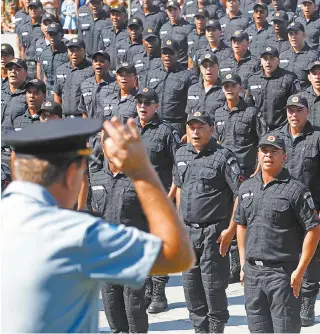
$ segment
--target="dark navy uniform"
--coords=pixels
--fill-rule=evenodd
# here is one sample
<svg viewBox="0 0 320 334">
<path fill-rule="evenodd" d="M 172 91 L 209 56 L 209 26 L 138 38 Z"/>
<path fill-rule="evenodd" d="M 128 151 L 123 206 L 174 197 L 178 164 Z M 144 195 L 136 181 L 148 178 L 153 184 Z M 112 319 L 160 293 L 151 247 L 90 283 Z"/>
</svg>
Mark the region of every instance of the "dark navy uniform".
<svg viewBox="0 0 320 334">
<path fill-rule="evenodd" d="M 266 46 L 270 46 L 275 48 L 278 50 L 279 54 L 286 51 L 291 48 L 290 42 L 289 41 L 287 37 L 286 38 L 282 38 L 278 39 L 275 35 L 266 40 L 265 44 Z"/>
<path fill-rule="evenodd" d="M 233 152 L 237 158 L 243 174 L 247 179 L 254 171 L 256 166 L 257 146 L 260 139 L 267 131 L 267 127 L 261 113 L 258 108 L 249 106 L 241 97 L 239 104 L 231 111 L 226 103 L 215 111 L 215 121 L 214 126 L 215 132 L 215 136 L 219 143 Z"/>
<path fill-rule="evenodd" d="M 35 55 L 35 59 L 37 63 L 40 62 L 40 57 L 43 51 L 48 47 L 50 47 L 50 42 L 46 39 L 43 37 L 44 38 L 39 38 L 36 42 L 36 48 Z M 42 69 L 40 65 L 40 79 L 42 80 L 44 76 L 43 67 Z"/>
<path fill-rule="evenodd" d="M 190 143 L 178 149 L 175 160 L 174 182 L 180 190 L 180 205 L 179 212 L 188 229 L 196 254 L 197 260 L 192 269 L 183 273 L 183 284 L 186 301 L 192 323 L 196 331 L 222 333 L 221 329 L 217 330 L 216 326 L 223 327 L 229 318 L 228 305 L 225 290 L 228 286 L 229 274 L 229 256 L 222 257 L 219 252 L 219 245 L 216 241 L 222 230 L 228 227 L 233 205 L 233 199 L 237 194 L 239 184 L 240 168 L 235 157 L 231 151 L 222 147 L 212 138 L 203 150 L 198 153 Z M 202 114 L 197 111 L 194 115 Z"/>
<path fill-rule="evenodd" d="M 196 29 L 194 29 L 194 30 L 190 32 L 187 39 L 188 47 L 188 56 L 192 59 L 194 59 L 194 57 L 197 51 L 207 46 L 208 42 L 204 32 L 197 34 Z"/>
<path fill-rule="evenodd" d="M 238 223 L 247 229 L 246 236 L 244 275 L 245 302 L 249 328 L 250 332 L 256 332 L 299 333 L 301 326 L 300 314 L 301 298 L 294 298 L 290 284 L 291 273 L 296 269 L 305 232 L 319 225 L 315 214 L 310 192 L 303 184 L 291 177 L 287 170 L 283 169 L 274 180 L 264 185 L 261 173 L 243 182 L 239 189 L 238 206 L 234 219 Z"/>
<path fill-rule="evenodd" d="M 37 114 L 33 116 L 30 113 L 28 109 L 24 114 L 17 116 L 13 121 L 13 125 L 15 129 L 15 131 L 18 131 L 27 126 L 34 123 L 35 122 L 40 121 L 40 116 Z"/>
<path fill-rule="evenodd" d="M 148 75 L 147 86 L 154 89 L 158 95 L 159 99 L 159 107 L 158 112 L 161 119 L 169 122 L 175 129 L 180 137 L 185 133 L 185 127 L 184 125 L 186 118 L 185 110 L 187 102 L 187 93 L 190 86 L 196 82 L 196 77 L 189 71 L 183 69 L 181 65 L 178 62 L 173 69 L 169 72 L 166 71 L 162 65 L 154 70 L 153 72 Z"/>
<path fill-rule="evenodd" d="M 59 94 L 62 98 L 62 108 L 64 116 L 79 116 L 83 113 L 78 109 L 81 97 L 81 85 L 84 80 L 94 75 L 94 71 L 92 67 L 90 62 L 85 59 L 84 61 L 75 68 L 73 68 L 70 62 L 60 65 L 57 69 L 56 73 L 56 77 L 54 89 L 55 93 Z"/>
<path fill-rule="evenodd" d="M 308 102 L 308 106 L 310 113 L 308 119 L 313 126 L 315 126 L 320 127 L 320 95 L 317 95 L 315 91 L 312 86 L 311 86 L 298 94 L 306 98 Z"/>
<path fill-rule="evenodd" d="M 310 64 L 319 59 L 319 54 L 310 48 L 308 44 L 305 43 L 304 47 L 298 52 L 296 52 L 291 48 L 284 52 L 280 54 L 280 67 L 295 73 L 300 81 L 301 87 L 303 89 L 307 88 L 310 84 L 307 77 L 308 72 L 308 68 Z"/>
<path fill-rule="evenodd" d="M 108 96 L 118 90 L 118 87 L 115 82 L 115 78 L 109 74 L 108 74 L 103 81 L 98 84 L 94 76 L 87 79 L 82 83 L 80 88 L 81 94 L 80 103 L 78 108 L 81 112 L 86 114 L 90 117 L 95 118 L 101 118 L 102 120 L 104 106 L 105 106 L 104 102 L 107 97 Z"/>
<path fill-rule="evenodd" d="M 269 129 L 272 130 L 283 125 L 286 121 L 286 114 L 284 109 L 286 104 L 287 98 L 300 90 L 300 86 L 299 81 L 295 74 L 279 67 L 272 73 L 271 77 L 267 77 L 262 70 L 252 74 L 248 79 L 248 88 L 249 98 L 253 97 L 254 104 L 261 111 Z"/>
<path fill-rule="evenodd" d="M 188 46 L 187 41 L 189 33 L 193 30 L 193 27 L 187 21 L 182 18 L 178 24 L 173 25 L 169 22 L 165 23 L 160 30 L 160 36 L 161 40 L 168 39 L 172 39 L 179 43 L 178 61 L 184 66 L 186 67 L 187 66 L 188 56 Z"/>
<path fill-rule="evenodd" d="M 15 33 L 18 34 L 19 34 L 19 27 L 25 23 L 30 22 L 30 17 L 28 12 L 23 8 L 19 10 L 15 15 L 14 24 L 15 22 Z"/>
<path fill-rule="evenodd" d="M 139 18 L 142 22 L 144 27 L 151 27 L 154 29 L 157 34 L 159 34 L 161 28 L 168 20 L 167 16 L 163 11 L 162 12 L 158 6 L 153 6 L 149 11 L 149 13 L 145 14 L 143 10 L 144 9 L 138 10 L 134 13 L 133 17 Z"/>
</svg>

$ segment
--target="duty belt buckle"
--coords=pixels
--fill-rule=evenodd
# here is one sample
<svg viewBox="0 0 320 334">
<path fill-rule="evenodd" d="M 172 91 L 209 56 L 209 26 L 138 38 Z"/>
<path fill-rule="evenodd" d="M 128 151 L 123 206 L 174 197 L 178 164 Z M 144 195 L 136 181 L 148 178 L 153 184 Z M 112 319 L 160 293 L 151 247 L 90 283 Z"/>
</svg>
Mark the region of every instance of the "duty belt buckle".
<svg viewBox="0 0 320 334">
<path fill-rule="evenodd" d="M 261 261 L 254 261 L 257 266 L 263 266 L 263 262 Z"/>
</svg>

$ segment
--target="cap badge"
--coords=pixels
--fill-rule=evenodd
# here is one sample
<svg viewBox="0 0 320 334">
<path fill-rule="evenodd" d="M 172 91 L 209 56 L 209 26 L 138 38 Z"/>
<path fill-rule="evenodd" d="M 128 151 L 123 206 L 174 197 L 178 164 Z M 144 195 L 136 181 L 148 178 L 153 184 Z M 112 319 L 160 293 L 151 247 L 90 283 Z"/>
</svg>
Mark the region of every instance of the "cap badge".
<svg viewBox="0 0 320 334">
<path fill-rule="evenodd" d="M 51 102 L 46 102 L 45 106 L 51 106 L 52 105 Z"/>
<path fill-rule="evenodd" d="M 148 92 L 148 88 L 144 88 L 143 91 L 144 92 Z"/>
<path fill-rule="evenodd" d="M 214 24 L 216 22 L 214 20 L 210 20 L 209 22 L 210 24 Z"/>
<path fill-rule="evenodd" d="M 194 113 L 194 116 L 199 117 L 197 116 L 201 116 L 201 112 L 198 111 Z"/>
<path fill-rule="evenodd" d="M 132 21 L 136 23 L 138 21 L 134 18 Z"/>
<path fill-rule="evenodd" d="M 205 57 L 206 59 L 210 59 L 211 55 L 210 54 L 206 54 Z"/>
<path fill-rule="evenodd" d="M 46 17 L 49 18 L 50 18 L 50 14 L 46 14 Z"/>
<path fill-rule="evenodd" d="M 237 35 L 241 34 L 241 31 L 237 31 L 234 33 L 237 37 Z"/>
<path fill-rule="evenodd" d="M 226 79 L 230 79 L 232 76 L 233 75 L 229 74 L 226 76 Z"/>
<path fill-rule="evenodd" d="M 79 41 L 77 40 L 79 39 L 75 38 L 71 41 L 74 42 L 75 42 L 75 43 Z"/>
<path fill-rule="evenodd" d="M 314 65 L 320 65 L 320 61 L 316 61 L 315 60 Z"/>
<path fill-rule="evenodd" d="M 153 31 L 152 28 L 149 28 L 147 31 L 150 33 Z"/>
<path fill-rule="evenodd" d="M 3 49 L 6 49 L 6 46 L 4 45 L 3 44 L 1 48 Z"/>
<path fill-rule="evenodd" d="M 113 8 L 117 9 L 119 6 L 117 5 L 113 7 Z"/>
<path fill-rule="evenodd" d="M 289 25 L 292 26 L 296 25 L 295 24 L 295 22 L 293 22 Z"/>
<path fill-rule="evenodd" d="M 280 13 L 278 12 L 277 11 L 276 16 L 280 16 Z"/>
<path fill-rule="evenodd" d="M 203 12 L 203 9 L 201 8 L 200 7 L 199 12 Z"/>
<path fill-rule="evenodd" d="M 35 79 L 31 80 L 31 82 L 36 83 L 38 82 L 38 79 Z"/>
<path fill-rule="evenodd" d="M 16 58 L 15 58 L 11 61 L 15 63 L 19 60 Z"/>
<path fill-rule="evenodd" d="M 267 47 L 266 50 L 267 51 L 271 51 L 271 47 Z"/>
<path fill-rule="evenodd" d="M 292 102 L 294 102 L 295 103 L 299 101 L 299 98 L 297 96 L 292 98 Z"/>
<path fill-rule="evenodd" d="M 172 43 L 171 39 L 170 41 L 169 39 L 166 43 L 167 45 L 171 45 Z"/>
<path fill-rule="evenodd" d="M 273 142 L 277 139 L 273 136 L 268 136 L 267 140 L 271 142 Z"/>
<path fill-rule="evenodd" d="M 51 27 L 55 27 L 55 24 L 53 23 L 49 26 Z"/>
<path fill-rule="evenodd" d="M 121 65 L 125 67 L 129 65 L 127 64 L 129 63 L 125 62 Z"/>
</svg>

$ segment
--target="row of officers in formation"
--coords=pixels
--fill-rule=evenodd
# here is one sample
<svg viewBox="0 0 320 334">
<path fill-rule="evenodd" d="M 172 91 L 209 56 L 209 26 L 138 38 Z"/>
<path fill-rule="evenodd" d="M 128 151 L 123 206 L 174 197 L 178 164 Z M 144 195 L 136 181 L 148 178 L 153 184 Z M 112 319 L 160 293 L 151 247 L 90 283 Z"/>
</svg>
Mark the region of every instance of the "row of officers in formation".
<svg viewBox="0 0 320 334">
<path fill-rule="evenodd" d="M 254 2 L 234 0 L 226 1 L 226 10 L 220 3 L 212 1 L 188 1 L 181 7 L 175 0 L 165 4 L 149 1 L 133 4 L 133 15 L 128 22 L 125 8 L 119 6 L 107 9 L 100 0 L 94 0 L 79 9 L 79 37 L 64 40 L 61 25 L 54 16 L 43 12 L 41 2 L 32 0 L 17 14 L 16 21 L 20 58 L 16 58 L 10 44 L 1 44 L 2 93 L 1 98 L 1 126 L 3 133 L 20 130 L 34 123 L 55 118 L 87 118 L 110 121 L 116 115 L 123 124 L 133 117 L 149 157 L 170 198 L 176 200 L 182 218 L 188 229 L 197 257 L 196 265 L 183 274 L 184 290 L 191 321 L 197 332 L 222 332 L 229 317 L 225 290 L 228 284 L 239 280 L 245 259 L 248 263 L 244 271 L 250 284 L 246 286 L 246 305 L 250 332 L 299 332 L 301 324 L 309 327 L 314 321 L 314 307 L 320 280 L 319 251 L 315 254 L 304 275 L 308 256 L 301 257 L 304 262 L 296 271 L 304 231 L 313 231 L 305 241 L 311 255 L 316 223 L 320 208 L 320 71 L 319 50 L 320 22 L 318 5 L 312 0 L 303 1 L 298 4 L 291 1 Z M 78 208 L 87 202 L 89 208 L 100 213 L 109 222 L 131 226 L 147 232 L 148 226 L 132 182 L 113 162 L 106 159 L 101 142 L 104 138 L 100 132 L 89 137 L 89 145 L 97 159 L 104 161 L 103 166 L 90 161 L 78 201 Z M 112 332 L 146 332 L 148 328 L 147 312 L 157 313 L 167 309 L 165 288 L 168 276 L 147 277 L 145 285 L 139 290 L 104 282 L 101 289 L 107 318 Z M 12 147 L 2 139 L 2 185 L 11 181 L 10 159 Z M 258 159 L 263 169 L 275 172 L 287 168 L 269 183 L 262 178 L 257 164 Z M 303 276 L 302 304 L 297 292 Z M 236 223 L 240 224 L 238 242 L 235 238 Z M 305 187 L 293 185 L 292 177 L 300 181 Z M 246 179 L 243 194 L 238 193 L 240 184 Z M 243 235 L 248 228 L 246 255 Z M 250 221 L 257 225 L 250 234 Z M 227 255 L 230 244 L 231 270 Z M 258 144 L 262 137 L 262 143 L 257 160 Z M 291 273 L 296 283 L 290 282 Z"/>
</svg>

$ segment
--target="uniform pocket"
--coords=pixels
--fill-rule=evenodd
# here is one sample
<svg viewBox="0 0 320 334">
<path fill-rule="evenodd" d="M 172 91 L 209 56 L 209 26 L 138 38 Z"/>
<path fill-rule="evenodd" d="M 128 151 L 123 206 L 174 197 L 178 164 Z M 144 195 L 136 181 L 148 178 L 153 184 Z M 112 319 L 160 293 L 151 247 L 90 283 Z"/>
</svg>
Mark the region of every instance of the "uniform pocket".
<svg viewBox="0 0 320 334">
<path fill-rule="evenodd" d="M 99 213 L 103 215 L 105 210 L 107 199 L 107 192 L 104 186 L 100 185 L 96 185 L 91 187 L 92 191 L 92 204 L 93 208 L 97 210 Z"/>
<path fill-rule="evenodd" d="M 217 174 L 217 171 L 214 169 L 207 167 L 205 167 L 200 173 L 200 181 L 196 186 L 196 190 L 201 193 L 211 192 L 216 186 L 214 180 Z"/>
<path fill-rule="evenodd" d="M 315 147 L 307 147 L 305 150 L 304 156 L 303 167 L 304 172 L 312 173 L 314 171 L 317 164 L 317 160 L 320 160 L 316 158 L 319 153 Z"/>
</svg>

